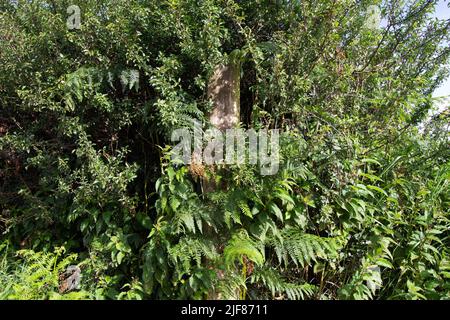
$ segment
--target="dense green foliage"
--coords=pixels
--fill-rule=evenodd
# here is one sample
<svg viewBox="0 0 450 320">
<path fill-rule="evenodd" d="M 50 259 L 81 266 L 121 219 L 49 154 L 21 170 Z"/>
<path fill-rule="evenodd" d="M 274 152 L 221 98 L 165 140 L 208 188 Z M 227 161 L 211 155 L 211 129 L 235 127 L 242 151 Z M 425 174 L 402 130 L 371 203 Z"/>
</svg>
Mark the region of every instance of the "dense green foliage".
<svg viewBox="0 0 450 320">
<path fill-rule="evenodd" d="M 436 0 L 393 1 L 336 0 L 306 1 L 254 0 L 175 0 L 153 1 L 134 0 L 26 1 L 0 0 L 0 299 L 206 299 L 450 299 L 449 109 L 428 116 L 433 107 L 432 92 L 448 74 L 450 22 L 431 18 Z M 256 165 L 236 165 L 194 168 L 173 163 L 170 156 L 170 133 L 194 119 L 205 121 L 212 106 L 206 95 L 208 80 L 216 65 L 234 57 L 241 60 L 241 127 L 281 129 L 279 173 L 262 177 Z M 82 290 L 58 294 L 58 275 L 71 263 L 82 269 Z M 373 4 L 380 6 L 385 25 L 378 30 L 365 27 L 367 8 Z M 67 8 L 74 3 L 81 8 L 81 29 L 67 29 Z M 201 184 L 207 178 L 224 187 L 202 193 Z M 134 76 L 126 70 L 138 70 L 138 83 L 122 78 Z"/>
</svg>

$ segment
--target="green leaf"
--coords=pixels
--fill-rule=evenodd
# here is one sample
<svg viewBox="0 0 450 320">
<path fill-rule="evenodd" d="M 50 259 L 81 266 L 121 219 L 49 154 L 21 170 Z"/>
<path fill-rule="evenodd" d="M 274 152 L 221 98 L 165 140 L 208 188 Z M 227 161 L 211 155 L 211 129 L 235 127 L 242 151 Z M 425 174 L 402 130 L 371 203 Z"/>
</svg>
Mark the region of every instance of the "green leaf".
<svg viewBox="0 0 450 320">
<path fill-rule="evenodd" d="M 378 192 L 386 196 L 388 196 L 387 192 L 379 187 L 371 185 L 367 185 L 367 188 Z"/>
<path fill-rule="evenodd" d="M 283 214 L 281 210 L 279 208 L 275 203 L 271 203 L 270 206 L 270 207 L 272 211 L 278 219 L 282 222 L 283 222 Z"/>
<path fill-rule="evenodd" d="M 125 254 L 123 252 L 119 251 L 116 258 L 117 262 L 120 265 L 121 264 L 123 259 L 125 256 Z"/>
</svg>

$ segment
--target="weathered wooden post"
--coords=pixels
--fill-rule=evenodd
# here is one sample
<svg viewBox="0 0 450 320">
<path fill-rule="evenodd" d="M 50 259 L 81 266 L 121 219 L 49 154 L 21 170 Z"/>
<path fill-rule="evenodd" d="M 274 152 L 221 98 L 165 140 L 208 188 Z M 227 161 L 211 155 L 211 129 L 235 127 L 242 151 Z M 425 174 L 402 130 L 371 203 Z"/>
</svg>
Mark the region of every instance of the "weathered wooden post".
<svg viewBox="0 0 450 320">
<path fill-rule="evenodd" d="M 210 121 L 213 126 L 222 131 L 232 128 L 239 124 L 240 114 L 240 62 L 235 60 L 225 64 L 221 64 L 217 66 L 208 84 L 208 97 L 213 101 L 213 109 L 210 115 Z"/>
<path fill-rule="evenodd" d="M 229 62 L 225 64 L 218 64 L 209 80 L 208 87 L 208 98 L 213 102 L 213 108 L 209 116 L 210 123 L 215 128 L 221 131 L 224 137 L 227 129 L 231 129 L 237 126 L 240 120 L 240 61 L 234 58 L 230 58 Z M 209 181 L 205 179 L 202 179 L 202 186 L 203 192 L 209 192 L 214 191 L 216 187 L 214 181 Z"/>
<path fill-rule="evenodd" d="M 209 80 L 208 89 L 208 96 L 213 104 L 213 109 L 209 116 L 210 123 L 217 129 L 221 131 L 224 135 L 226 130 L 236 127 L 240 121 L 240 61 L 237 59 L 231 59 L 225 64 L 221 64 L 216 67 L 213 74 Z M 203 192 L 210 192 L 215 190 L 216 188 L 214 181 L 207 181 L 203 180 Z M 208 295 L 208 299 L 215 300 L 220 299 L 220 295 L 214 290 L 211 290 Z M 219 278 L 224 276 L 221 272 L 216 272 Z"/>
</svg>

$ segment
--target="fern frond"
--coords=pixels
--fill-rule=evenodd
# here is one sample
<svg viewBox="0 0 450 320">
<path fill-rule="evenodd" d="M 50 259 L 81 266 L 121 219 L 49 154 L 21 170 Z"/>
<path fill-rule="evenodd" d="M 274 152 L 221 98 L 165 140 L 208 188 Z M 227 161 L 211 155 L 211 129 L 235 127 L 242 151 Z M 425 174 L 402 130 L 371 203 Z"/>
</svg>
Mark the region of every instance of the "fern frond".
<svg viewBox="0 0 450 320">
<path fill-rule="evenodd" d="M 224 256 L 227 267 L 233 266 L 236 260 L 241 261 L 244 256 L 258 265 L 262 265 L 265 259 L 262 251 L 259 247 L 256 242 L 251 239 L 248 234 L 245 230 L 241 230 L 234 234 L 228 243 L 224 250 Z"/>
<path fill-rule="evenodd" d="M 15 276 L 8 279 L 12 282 L 4 284 L 6 289 L 0 290 L 0 297 L 7 299 L 46 299 L 50 298 L 67 299 L 87 298 L 87 293 L 82 291 L 72 294 L 69 296 L 57 294 L 59 282 L 59 276 L 76 258 L 76 254 L 72 254 L 65 257 L 61 256 L 64 250 L 58 247 L 54 252 L 35 252 L 32 250 L 18 250 L 16 255 L 22 259 L 13 262 L 17 266 L 11 271 Z"/>
<path fill-rule="evenodd" d="M 336 256 L 341 246 L 338 238 L 326 238 L 304 233 L 302 231 L 295 228 L 286 228 L 281 231 L 281 237 L 272 237 L 268 239 L 269 246 L 273 247 L 280 263 L 284 262 L 287 266 L 291 260 L 293 262 L 298 266 L 299 265 L 303 266 L 308 265 L 320 258 L 325 259 Z"/>
<path fill-rule="evenodd" d="M 214 260 L 218 255 L 214 246 L 212 242 L 208 240 L 204 239 L 196 238 L 183 238 L 178 244 L 168 249 L 169 255 L 174 265 L 179 271 L 180 274 L 189 273 L 192 268 L 192 262 L 194 262 L 197 267 L 201 267 L 202 257 L 204 257 L 210 260 Z M 181 264 L 182 268 L 178 268 Z"/>
<path fill-rule="evenodd" d="M 317 288 L 316 286 L 306 283 L 300 283 L 302 284 L 288 282 L 280 275 L 278 271 L 272 268 L 266 268 L 256 269 L 250 278 L 250 282 L 254 284 L 258 283 L 264 286 L 270 290 L 273 297 L 277 294 L 285 295 L 288 299 L 293 300 L 304 300 L 304 299 L 312 296 L 316 292 Z"/>
<path fill-rule="evenodd" d="M 232 272 L 228 272 L 226 278 L 219 281 L 216 289 L 219 294 L 219 299 L 230 300 L 239 300 L 241 297 L 241 293 L 246 291 L 247 287 L 246 286 L 245 280 L 240 274 Z"/>
</svg>

